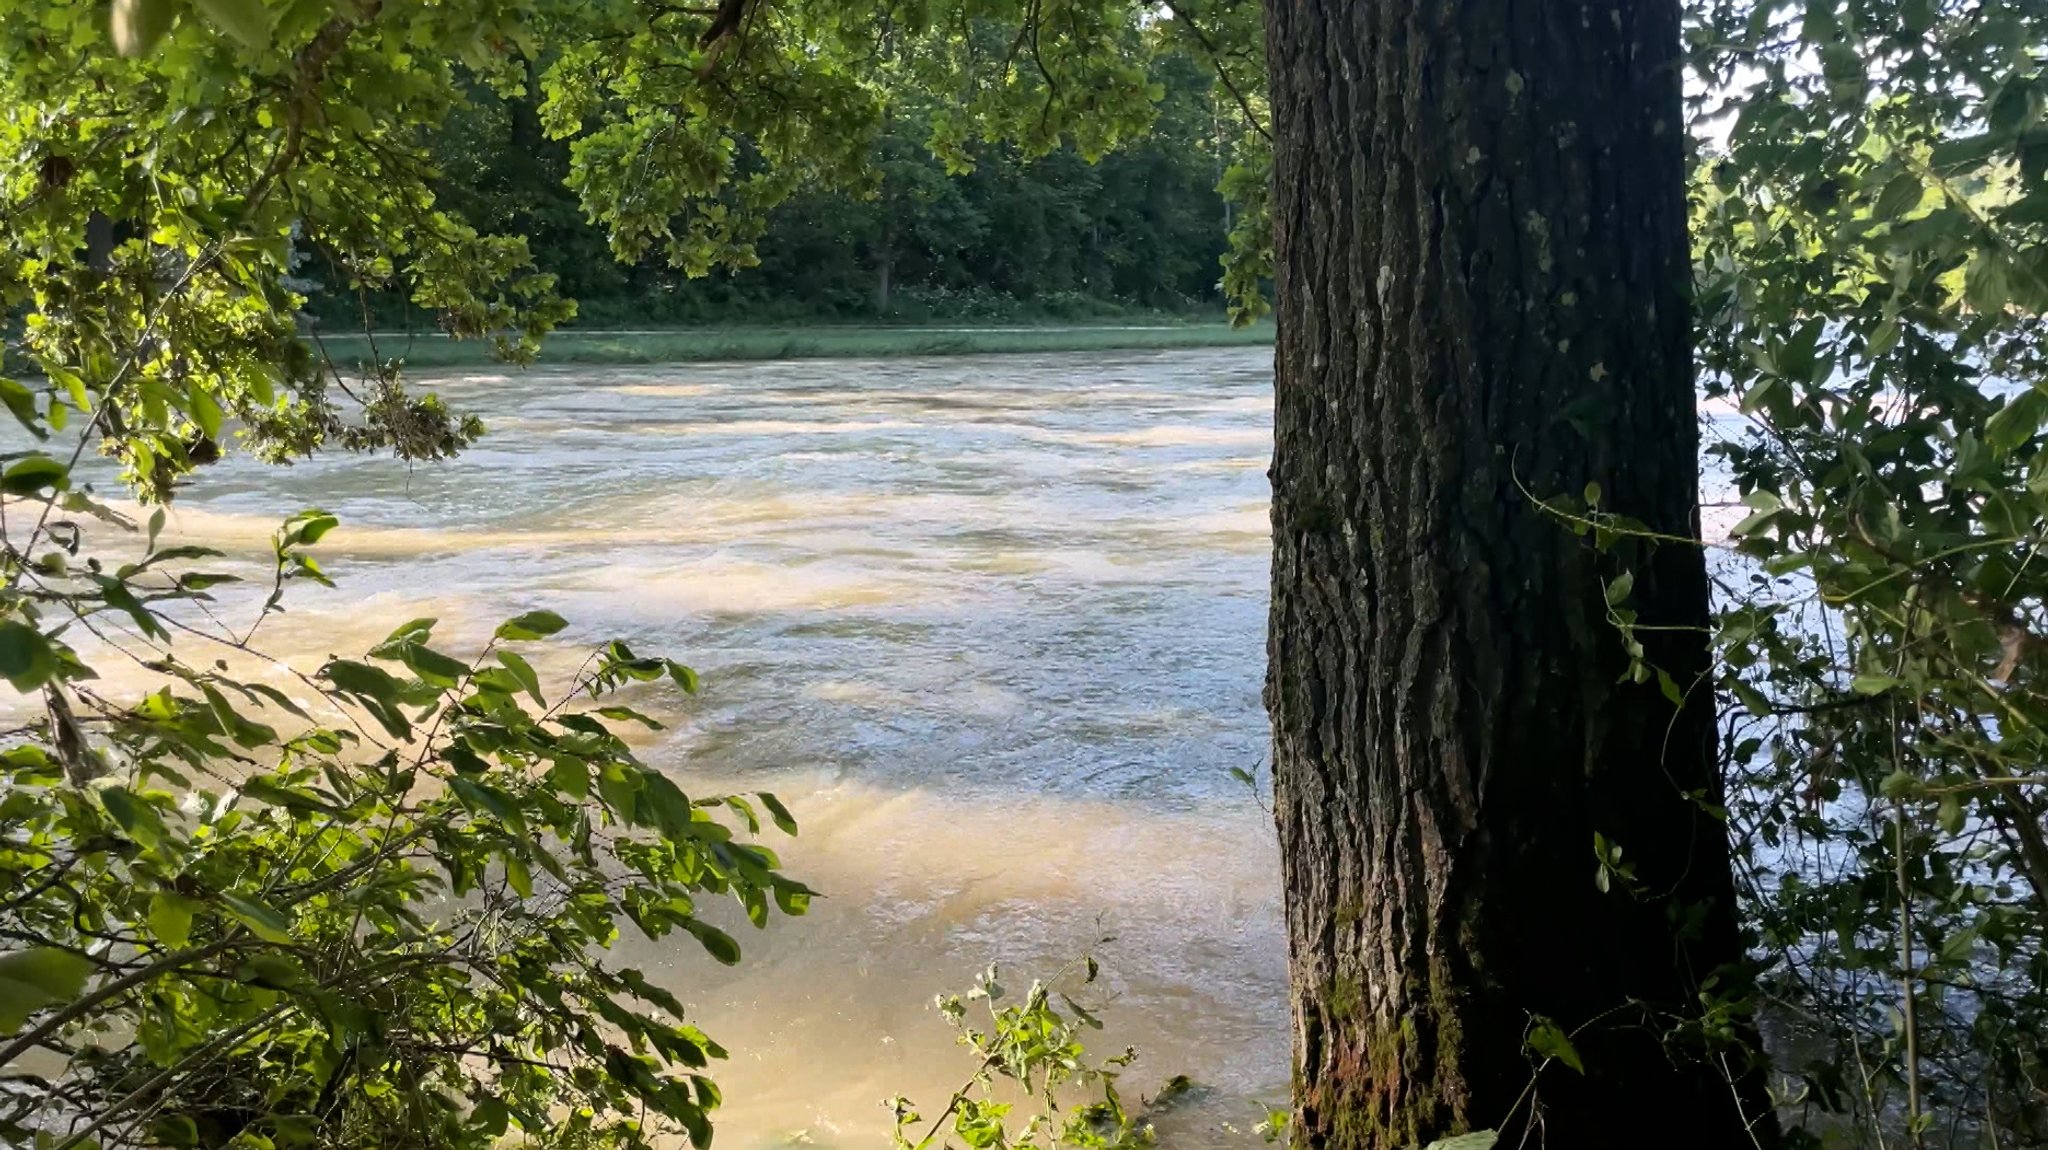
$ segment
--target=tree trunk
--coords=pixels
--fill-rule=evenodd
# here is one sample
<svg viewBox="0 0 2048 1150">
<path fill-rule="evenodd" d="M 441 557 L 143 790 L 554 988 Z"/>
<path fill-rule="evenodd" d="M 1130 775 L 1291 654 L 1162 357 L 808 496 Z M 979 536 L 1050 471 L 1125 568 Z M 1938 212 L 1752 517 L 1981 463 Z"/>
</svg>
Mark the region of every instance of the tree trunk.
<svg viewBox="0 0 2048 1150">
<path fill-rule="evenodd" d="M 1531 499 L 1578 501 L 1597 482 L 1602 505 L 1670 535 L 1697 536 L 1697 427 L 1690 350 L 1678 0 L 1269 0 L 1278 338 L 1268 687 L 1294 992 L 1298 1136 L 1306 1147 L 1402 1148 L 1473 1129 L 1503 1129 L 1502 1147 L 1742 1147 L 1776 1140 L 1757 1072 L 1677 1033 L 1711 974 L 1741 957 L 1724 827 L 1701 806 L 1719 801 L 1707 649 L 1708 590 L 1699 548 L 1628 541 L 1601 553 Z M 1638 684 L 1602 591 L 1626 570 L 1643 630 L 1646 657 L 1688 695 L 1675 709 L 1653 676 Z M 1530 1053 L 1538 1017 L 1569 1031 L 1584 1074 Z M 1633 874 L 1596 889 L 1595 834 L 1619 847 Z"/>
<path fill-rule="evenodd" d="M 876 277 L 873 298 L 874 312 L 878 318 L 886 318 L 891 308 L 894 265 L 896 261 L 897 208 L 887 163 L 882 168 L 877 202 L 880 213 L 880 236 L 875 249 Z M 890 159 L 889 121 L 885 116 L 881 159 Z"/>
<path fill-rule="evenodd" d="M 529 55 L 521 57 L 524 76 L 524 90 L 520 96 L 508 101 L 510 143 L 514 151 L 537 159 L 545 154 L 548 142 L 540 119 L 539 109 L 542 99 L 540 69 L 535 58 Z"/>
<path fill-rule="evenodd" d="M 892 301 L 892 289 L 893 267 L 895 260 L 895 227 L 886 198 L 883 203 L 884 217 L 882 235 L 876 251 L 877 270 L 873 304 L 877 317 L 887 317 Z"/>
</svg>

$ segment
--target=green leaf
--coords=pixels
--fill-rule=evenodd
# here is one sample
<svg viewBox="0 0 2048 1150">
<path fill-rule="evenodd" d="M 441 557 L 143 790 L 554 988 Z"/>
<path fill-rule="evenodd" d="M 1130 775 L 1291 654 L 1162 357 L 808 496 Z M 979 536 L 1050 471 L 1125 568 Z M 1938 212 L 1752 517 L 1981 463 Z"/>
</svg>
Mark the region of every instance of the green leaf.
<svg viewBox="0 0 2048 1150">
<path fill-rule="evenodd" d="M 0 474 L 0 490 L 7 494 L 21 496 L 33 495 L 46 489 L 61 490 L 67 485 L 69 470 L 64 463 L 47 455 L 35 454 L 16 461 Z"/>
<path fill-rule="evenodd" d="M 1936 820 L 1945 833 L 1952 835 L 1960 833 L 1964 824 L 1964 809 L 1957 795 L 1951 793 L 1942 796 L 1937 807 Z"/>
<path fill-rule="evenodd" d="M 687 931 L 697 938 L 707 952 L 716 960 L 722 964 L 731 966 L 738 963 L 742 954 L 737 943 L 731 936 L 707 923 L 691 918 L 681 923 Z"/>
<path fill-rule="evenodd" d="M 1982 441 L 1997 454 L 2005 455 L 2028 442 L 2040 431 L 2044 418 L 2048 418 L 2048 397 L 2032 388 L 2018 394 L 1984 423 Z"/>
<path fill-rule="evenodd" d="M 507 881 L 514 891 L 523 898 L 531 898 L 535 892 L 530 871 L 525 862 L 515 856 L 508 854 L 503 861 Z"/>
<path fill-rule="evenodd" d="M 1567 1033 L 1552 1020 L 1537 1016 L 1526 1041 L 1530 1050 L 1540 1058 L 1558 1061 L 1583 1075 L 1585 1071 L 1584 1063 Z"/>
<path fill-rule="evenodd" d="M 515 652 L 508 650 L 500 649 L 495 652 L 498 659 L 512 675 L 516 677 L 522 687 L 537 705 L 545 707 L 546 702 L 538 674 L 527 660 Z"/>
<path fill-rule="evenodd" d="M 1755 717 L 1761 718 L 1770 716 L 1774 711 L 1770 700 L 1752 685 L 1746 682 L 1738 680 L 1730 684 L 1730 689 L 1747 712 Z"/>
<path fill-rule="evenodd" d="M 250 48 L 260 50 L 270 47 L 274 25 L 274 15 L 261 0 L 192 0 L 193 5 L 213 24 Z"/>
<path fill-rule="evenodd" d="M 238 787 L 240 794 L 253 800 L 305 813 L 333 813 L 335 808 L 312 792 L 299 788 L 285 786 L 269 778 L 257 776 L 246 780 Z"/>
<path fill-rule="evenodd" d="M 146 848 L 154 848 L 161 843 L 164 828 L 158 810 L 126 787 L 116 784 L 102 787 L 99 792 L 101 803 L 115 823 L 135 842 Z"/>
<path fill-rule="evenodd" d="M 771 792 L 762 791 L 754 793 L 768 811 L 775 825 L 786 834 L 794 836 L 798 833 L 798 825 L 792 814 L 780 799 Z"/>
<path fill-rule="evenodd" d="M 413 642 L 403 642 L 393 645 L 396 658 L 412 671 L 423 681 L 438 687 L 453 688 L 470 673 L 470 666 L 450 656 Z"/>
<path fill-rule="evenodd" d="M 387 644 L 403 641 L 410 641 L 423 644 L 429 640 L 432 630 L 438 624 L 438 619 L 430 617 L 423 617 L 410 620 L 392 631 L 383 642 Z"/>
<path fill-rule="evenodd" d="M 202 685 L 201 689 L 222 732 L 239 746 L 249 749 L 271 745 L 278 740 L 277 732 L 268 726 L 248 720 L 239 714 L 219 690 L 210 685 Z"/>
<path fill-rule="evenodd" d="M 214 548 L 191 545 L 184 545 L 157 550 L 152 550 L 142 562 L 122 567 L 119 577 L 124 579 L 137 572 L 148 569 L 162 563 L 183 560 L 221 557 L 224 553 Z"/>
<path fill-rule="evenodd" d="M 1974 951 L 1978 937 L 1977 931 L 1969 927 L 1955 931 L 1943 943 L 1940 950 L 1940 957 L 1947 962 L 1960 964 L 1969 961 Z"/>
<path fill-rule="evenodd" d="M 144 634 L 161 639 L 169 639 L 168 632 L 149 609 L 136 597 L 132 590 L 122 580 L 100 575 L 95 581 L 100 589 L 102 599 L 111 607 L 127 614 Z"/>
<path fill-rule="evenodd" d="M 338 690 L 352 697 L 364 706 L 393 737 L 404 738 L 410 735 L 413 725 L 399 709 L 403 696 L 403 687 L 393 676 L 377 667 L 349 660 L 331 660 L 320 673 Z"/>
<path fill-rule="evenodd" d="M 183 1147 L 199 1145 L 201 1140 L 199 1129 L 195 1120 L 188 1116 L 179 1114 L 168 1114 L 151 1119 L 150 1136 L 154 1145 L 166 1147 Z"/>
<path fill-rule="evenodd" d="M 1902 681 L 1892 676 L 1879 673 L 1862 673 L 1853 677 L 1850 684 L 1851 690 L 1859 695 L 1872 696 L 1881 694 L 1902 685 Z"/>
<path fill-rule="evenodd" d="M 560 793 L 579 802 L 589 795 L 590 781 L 588 768 L 581 761 L 565 760 L 551 767 L 547 775 L 548 781 Z"/>
<path fill-rule="evenodd" d="M 506 1132 L 510 1119 L 510 1111 L 506 1103 L 496 1096 L 487 1096 L 477 1103 L 469 1115 L 469 1124 L 478 1135 L 486 1139 L 496 1139 Z"/>
<path fill-rule="evenodd" d="M 15 620 L 0 621 L 0 673 L 17 691 L 26 693 L 42 685 L 54 675 L 59 665 L 56 654 L 47 638 L 34 628 Z"/>
<path fill-rule="evenodd" d="M 0 377 L 0 403 L 4 403 L 20 424 L 37 439 L 47 439 L 49 433 L 38 410 L 35 392 L 15 380 Z"/>
<path fill-rule="evenodd" d="M 290 942 L 291 920 L 285 915 L 259 899 L 224 891 L 220 897 L 231 915 L 264 941 L 281 943 Z"/>
<path fill-rule="evenodd" d="M 260 696 L 271 704 L 299 718 L 310 720 L 311 716 L 288 696 L 276 688 L 263 683 L 250 682 L 243 685 L 246 690 Z"/>
<path fill-rule="evenodd" d="M 234 973 L 238 981 L 277 990 L 291 991 L 303 988 L 308 984 L 307 973 L 299 960 L 288 954 L 257 952 L 236 966 Z"/>
<path fill-rule="evenodd" d="M 208 440 L 219 440 L 223 419 L 222 409 L 207 387 L 196 380 L 188 386 L 187 401 L 188 411 L 194 423 Z"/>
<path fill-rule="evenodd" d="M 683 1004 L 673 993 L 648 981 L 643 971 L 632 968 L 619 971 L 620 979 L 635 995 L 669 1012 L 674 1017 L 681 1020 L 686 1014 Z"/>
<path fill-rule="evenodd" d="M 1627 600 L 1633 588 L 1633 572 L 1624 571 L 1605 586 L 1605 598 L 1608 606 L 1617 606 Z"/>
<path fill-rule="evenodd" d="M 508 793 L 496 787 L 461 776 L 455 776 L 449 780 L 449 785 L 466 806 L 493 816 L 510 829 L 519 830 L 525 826 L 524 816 L 516 800 Z"/>
<path fill-rule="evenodd" d="M 1660 691 L 1665 699 L 1672 703 L 1674 707 L 1683 708 L 1685 701 L 1684 693 L 1674 678 L 1667 671 L 1660 667 L 1656 669 L 1656 675 Z"/>
<path fill-rule="evenodd" d="M 609 705 L 597 709 L 595 713 L 603 717 L 620 721 L 636 722 L 650 730 L 661 730 L 666 729 L 662 723 L 632 708 L 620 705 Z"/>
<path fill-rule="evenodd" d="M 541 639 L 558 633 L 567 626 L 566 620 L 551 611 L 539 610 L 517 616 L 500 625 L 495 632 L 498 639 L 513 641 Z"/>
<path fill-rule="evenodd" d="M 815 892 L 799 883 L 777 878 L 772 883 L 774 902 L 784 914 L 792 916 L 801 916 L 807 913 Z"/>
<path fill-rule="evenodd" d="M 694 822 L 690 801 L 674 782 L 658 771 L 642 770 L 641 775 L 641 789 L 646 801 L 637 805 L 635 815 L 650 816 L 653 824 L 670 836 L 679 837 L 688 834 Z"/>
<path fill-rule="evenodd" d="M 2012 285 L 2009 265 L 2004 254 L 1994 247 L 1988 246 L 1979 249 L 1964 273 L 1963 297 L 1973 311 L 1980 315 L 1994 316 L 2003 312 L 2012 298 Z"/>
<path fill-rule="evenodd" d="M 0 1036 L 12 1036 L 20 1030 L 30 1016 L 44 1008 L 68 1002 L 78 997 L 93 969 L 93 963 L 87 958 L 53 947 L 38 947 L 0 955 Z"/>
<path fill-rule="evenodd" d="M 698 675 L 693 669 L 672 660 L 664 660 L 667 670 L 674 682 L 687 694 L 696 694 L 701 687 L 701 681 Z"/>
<path fill-rule="evenodd" d="M 311 509 L 301 512 L 286 520 L 278 536 L 277 550 L 281 553 L 294 547 L 315 544 L 340 523 L 337 517 L 320 509 Z"/>
<path fill-rule="evenodd" d="M 622 818 L 632 822 L 639 822 L 638 798 L 642 788 L 641 776 L 629 774 L 618 763 L 608 763 L 598 772 L 597 787 L 600 798 Z"/>
<path fill-rule="evenodd" d="M 1890 220 L 1908 213 L 1917 208 L 1924 196 L 1924 188 L 1918 175 L 1908 172 L 1904 172 L 1894 176 L 1884 187 L 1877 200 L 1874 211 L 1879 220 Z"/>
<path fill-rule="evenodd" d="M 389 703 L 398 703 L 401 693 L 400 684 L 393 676 L 379 668 L 348 660 L 332 660 L 320 672 L 338 689 Z"/>
<path fill-rule="evenodd" d="M 183 948 L 189 940 L 190 929 L 195 913 L 203 904 L 189 897 L 165 890 L 152 896 L 147 916 L 147 922 L 152 932 L 163 946 L 172 949 Z"/>
</svg>

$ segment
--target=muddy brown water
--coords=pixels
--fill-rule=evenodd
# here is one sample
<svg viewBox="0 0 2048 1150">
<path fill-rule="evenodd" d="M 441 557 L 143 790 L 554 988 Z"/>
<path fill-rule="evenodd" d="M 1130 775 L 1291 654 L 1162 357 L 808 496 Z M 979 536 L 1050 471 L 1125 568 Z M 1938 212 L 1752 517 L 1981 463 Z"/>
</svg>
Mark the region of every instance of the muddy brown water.
<svg viewBox="0 0 2048 1150">
<path fill-rule="evenodd" d="M 688 938 L 620 947 L 677 991 L 732 1059 L 716 1071 L 727 1101 L 717 1116 L 720 1146 L 885 1144 L 888 1096 L 905 1093 L 933 1114 L 973 1067 L 930 1004 L 994 961 L 1020 986 L 1103 939 L 1102 1053 L 1138 1046 L 1127 1095 L 1184 1073 L 1210 1089 L 1161 1127 L 1171 1146 L 1251 1146 L 1260 1103 L 1285 1098 L 1288 1038 L 1277 860 L 1270 819 L 1231 770 L 1261 763 L 1271 356 L 1250 350 L 563 369 L 441 376 L 431 383 L 456 406 L 482 414 L 491 434 L 457 461 L 409 469 L 387 458 L 326 457 L 279 470 L 236 459 L 208 471 L 179 498 L 169 532 L 226 546 L 251 573 L 278 518 L 312 504 L 342 517 L 320 552 L 339 588 L 297 590 L 261 633 L 265 648 L 308 670 L 326 654 L 359 652 L 409 617 L 438 616 L 441 646 L 473 649 L 501 617 L 544 605 L 573 621 L 538 663 L 565 675 L 583 648 L 612 636 L 692 663 L 707 684 L 700 697 L 645 700 L 671 727 L 643 750 L 694 794 L 724 786 L 775 790 L 798 815 L 803 833 L 777 845 L 789 869 L 823 893 L 809 916 L 740 932 L 744 964 L 721 969 Z"/>
</svg>

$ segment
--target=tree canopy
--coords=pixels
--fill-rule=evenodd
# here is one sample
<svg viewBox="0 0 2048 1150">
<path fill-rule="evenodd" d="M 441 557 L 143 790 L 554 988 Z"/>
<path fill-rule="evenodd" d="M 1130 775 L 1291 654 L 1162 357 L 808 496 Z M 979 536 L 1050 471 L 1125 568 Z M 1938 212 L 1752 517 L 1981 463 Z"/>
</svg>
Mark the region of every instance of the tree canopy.
<svg viewBox="0 0 2048 1150">
<path fill-rule="evenodd" d="M 801 191 L 916 197 L 945 171 L 1019 164 L 1060 151 L 1091 161 L 1151 128 L 1166 84 L 1148 72 L 1171 29 L 1117 4 L 720 5 L 126 0 L 120 3 L 0 3 L 0 394 L 28 443 L 8 451 L 0 481 L 0 671 L 28 710 L 6 734 L 0 802 L 0 1064 L 24 1073 L 0 1091 L 0 1139 L 52 1146 L 491 1145 L 509 1129 L 560 1146 L 706 1144 L 719 1092 L 704 1069 L 724 1052 L 686 1019 L 678 996 L 607 955 L 620 930 L 692 936 L 716 962 L 741 957 L 709 899 L 755 925 L 804 910 L 810 895 L 758 836 L 796 824 L 774 795 L 692 795 L 636 757 L 619 729 L 651 724 L 632 693 L 698 685 L 688 666 L 608 642 L 559 682 L 520 651 L 566 625 L 545 610 L 507 620 L 484 647 L 454 654 L 429 618 L 404 622 L 364 655 L 290 669 L 263 654 L 262 626 L 298 585 L 330 578 L 311 551 L 338 523 L 313 509 L 279 527 L 266 569 L 254 576 L 209 547 L 160 544 L 161 504 L 226 449 L 282 461 L 320 449 L 381 450 L 428 462 L 466 447 L 482 425 L 406 385 L 397 362 L 337 365 L 304 315 L 311 280 L 363 308 L 397 294 L 455 337 L 482 339 L 517 363 L 574 310 L 529 243 L 532 219 L 453 192 L 459 126 L 508 103 L 533 116 L 575 205 L 624 261 L 656 260 L 692 275 L 751 265 L 773 209 Z M 137 700 L 102 693 L 94 664 L 133 660 L 160 684 Z M 93 489 L 89 450 L 111 456 L 144 510 L 132 514 Z M 924 93 L 892 117 L 892 91 Z M 1050 1018 L 1039 995 L 1019 1023 Z"/>
</svg>

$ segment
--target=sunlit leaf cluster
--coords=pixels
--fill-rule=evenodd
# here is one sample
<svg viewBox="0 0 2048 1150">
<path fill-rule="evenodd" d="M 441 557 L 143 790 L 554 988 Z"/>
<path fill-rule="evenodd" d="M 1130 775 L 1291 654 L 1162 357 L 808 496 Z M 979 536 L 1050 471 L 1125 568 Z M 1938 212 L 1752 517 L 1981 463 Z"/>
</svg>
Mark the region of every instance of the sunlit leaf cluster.
<svg viewBox="0 0 2048 1150">
<path fill-rule="evenodd" d="M 1104 1058 L 1089 1054 L 1085 1040 L 1089 1032 L 1103 1030 L 1103 1022 L 1075 997 L 1094 985 L 1100 970 L 1093 956 L 1083 956 L 1047 979 L 1032 981 L 1020 998 L 1003 985 L 997 967 L 988 968 L 965 994 L 941 995 L 935 1005 L 971 1058 L 974 1070 L 937 1113 L 927 1119 L 903 1096 L 889 1102 L 895 1121 L 894 1145 L 900 1150 L 952 1147 L 968 1150 L 1131 1150 L 1156 1143 L 1152 1116 L 1170 1109 L 1196 1087 L 1184 1077 L 1171 1078 L 1154 1095 L 1127 1101 L 1117 1085 L 1138 1056 L 1134 1048 Z"/>
</svg>

